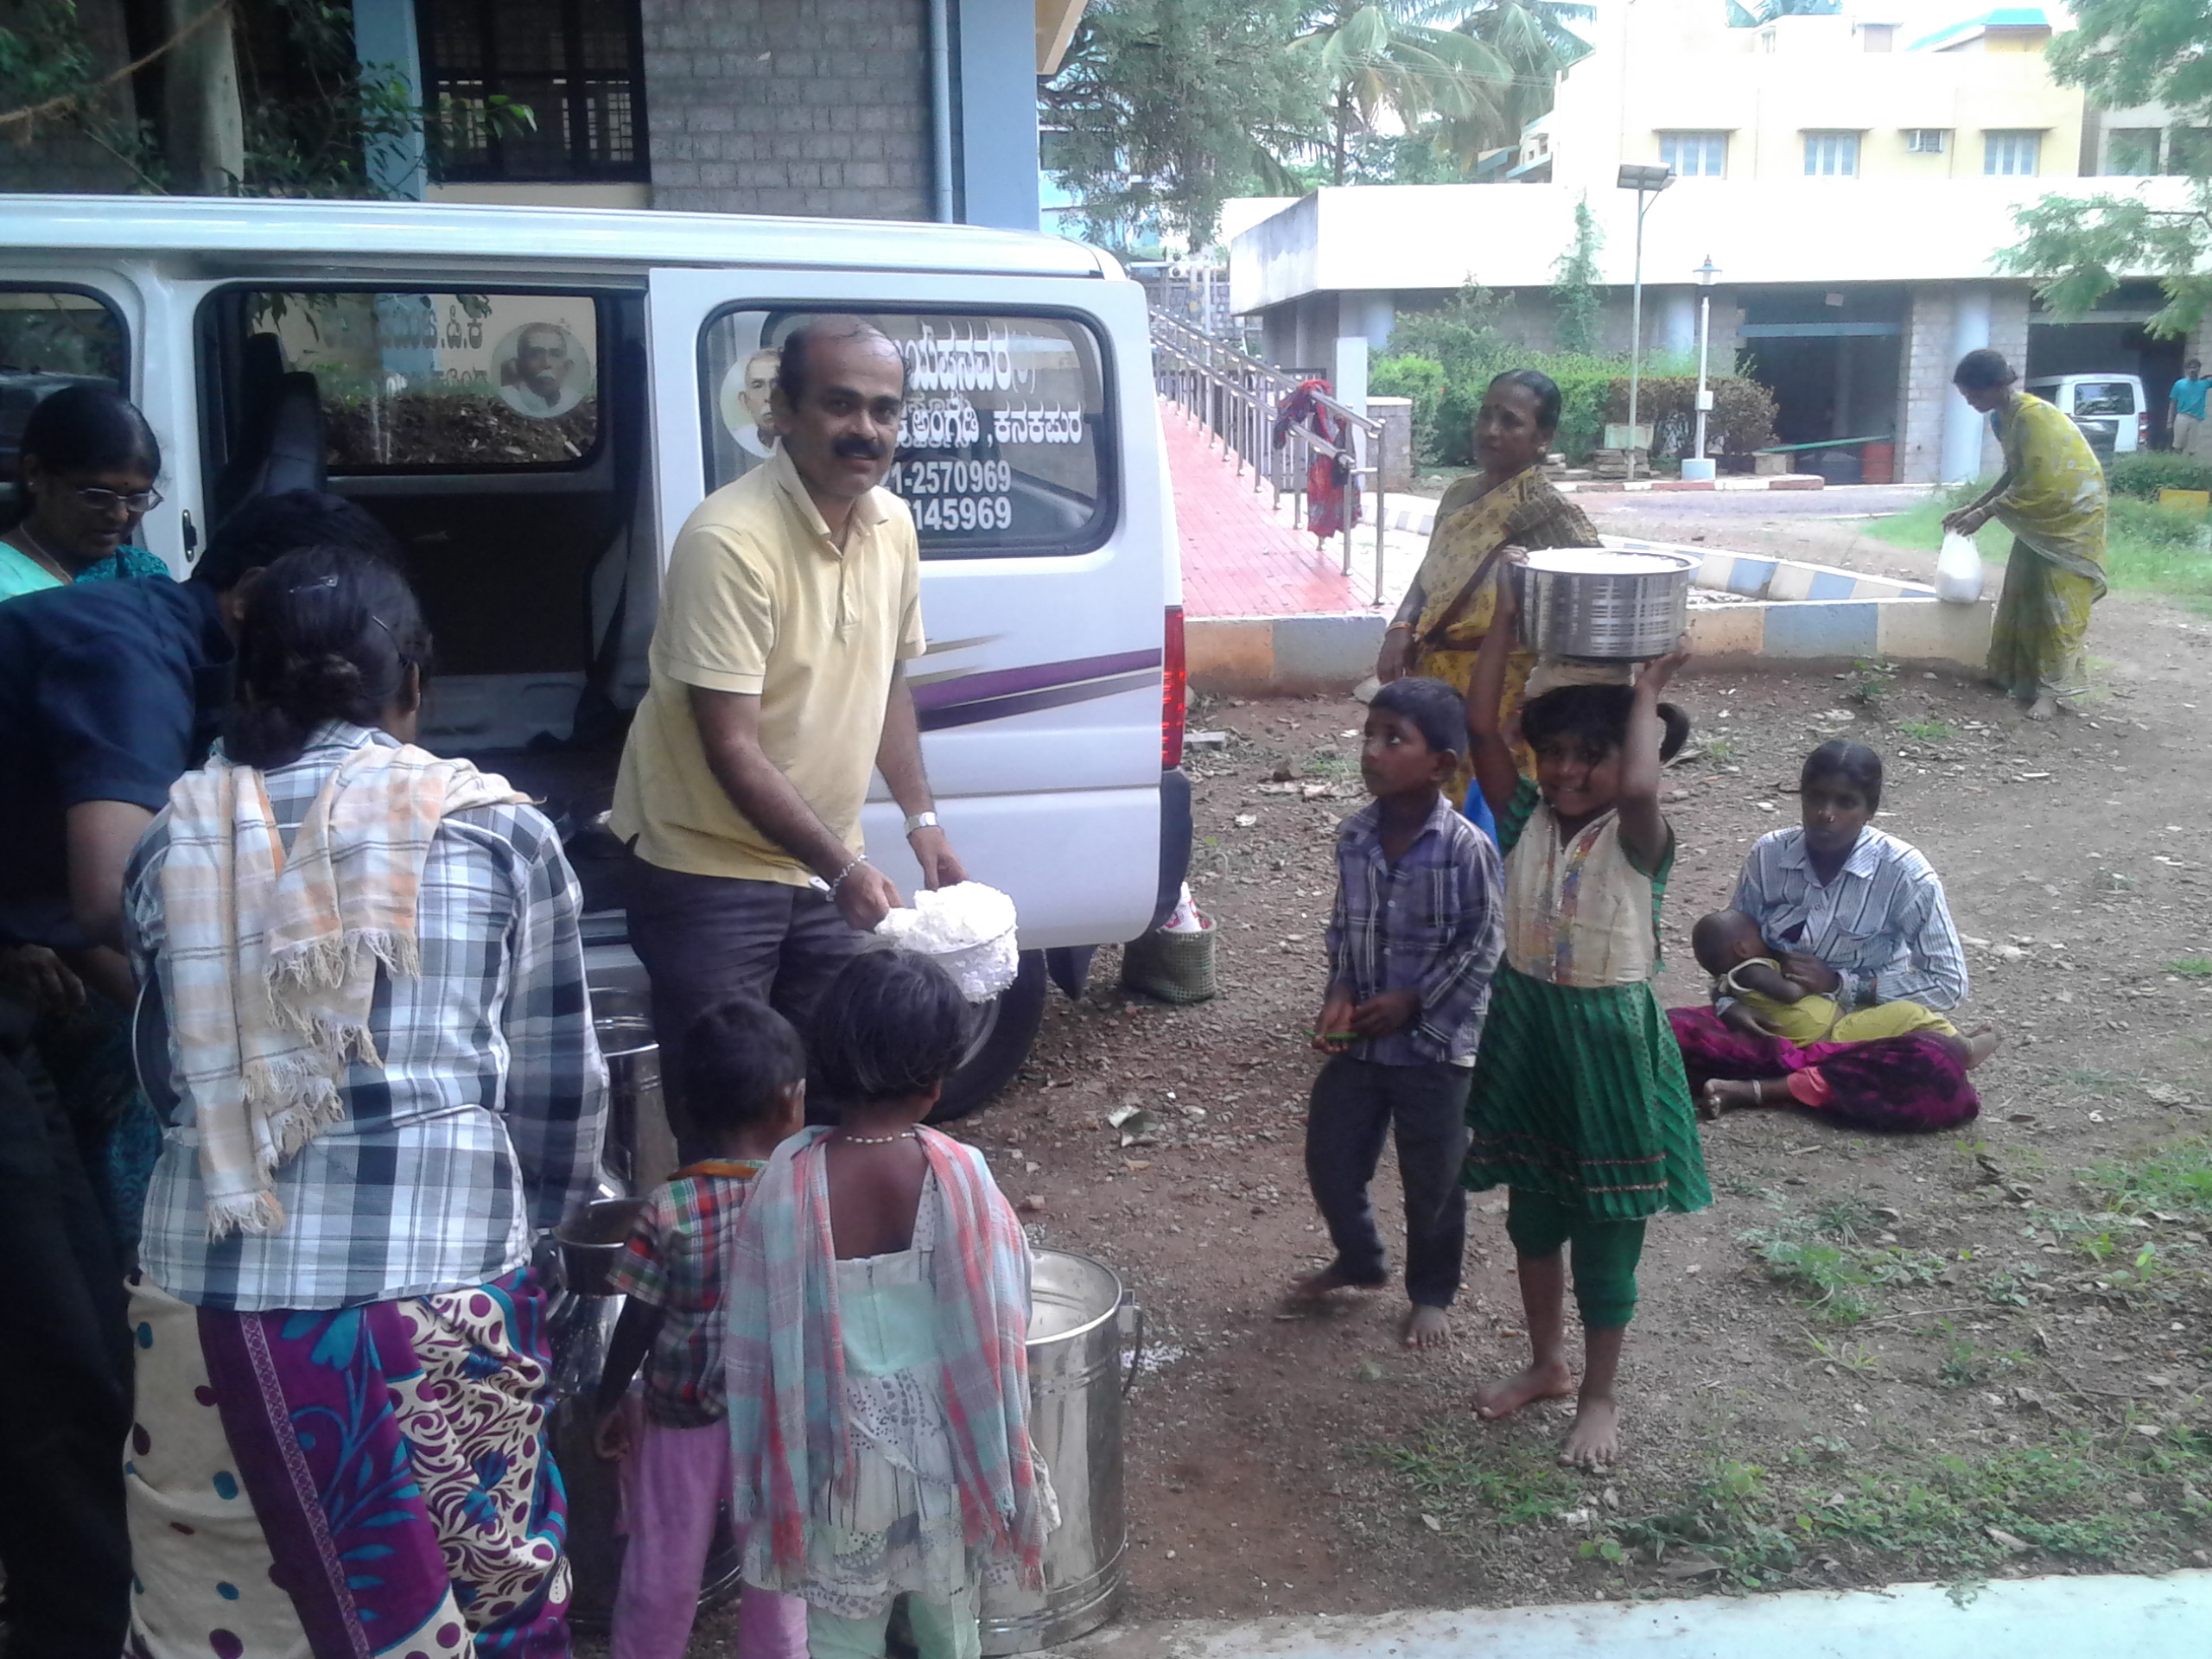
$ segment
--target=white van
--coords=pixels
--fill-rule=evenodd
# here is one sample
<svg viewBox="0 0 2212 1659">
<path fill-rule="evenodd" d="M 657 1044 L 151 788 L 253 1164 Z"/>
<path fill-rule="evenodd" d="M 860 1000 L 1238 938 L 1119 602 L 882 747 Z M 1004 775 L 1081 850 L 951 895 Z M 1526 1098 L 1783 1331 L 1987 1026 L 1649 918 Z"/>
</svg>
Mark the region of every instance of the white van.
<svg viewBox="0 0 2212 1659">
<path fill-rule="evenodd" d="M 2151 448 L 2151 416 L 2141 379 L 2134 374 L 2108 373 L 2039 377 L 2026 380 L 2024 390 L 2050 403 L 2071 418 L 2102 458 Z"/>
<path fill-rule="evenodd" d="M 140 404 L 165 448 L 162 496 L 139 538 L 182 575 L 222 518 L 254 493 L 312 484 L 357 499 L 401 537 L 437 645 L 423 742 L 504 772 L 547 802 L 585 881 L 595 980 L 635 979 L 619 914 L 619 852 L 602 828 L 627 711 L 642 694 L 659 575 L 673 533 L 700 499 L 766 456 L 754 417 L 777 341 L 809 314 L 864 313 L 899 342 L 909 365 L 910 410 L 889 486 L 909 499 L 919 529 L 929 652 L 912 672 L 930 772 L 947 830 L 972 875 L 1010 892 L 1020 912 L 1024 974 L 980 1027 L 945 1112 L 971 1109 L 1018 1069 L 1041 1018 L 1048 971 L 1073 994 L 1097 944 L 1135 938 L 1171 907 L 1188 857 L 1179 561 L 1153 391 L 1144 296 L 1109 258 L 1063 240 L 959 226 L 504 207 L 244 200 L 0 196 L 0 464 L 40 395 L 79 378 L 118 384 Z M 904 889 L 919 879 L 880 780 L 865 820 L 869 848 Z"/>
</svg>

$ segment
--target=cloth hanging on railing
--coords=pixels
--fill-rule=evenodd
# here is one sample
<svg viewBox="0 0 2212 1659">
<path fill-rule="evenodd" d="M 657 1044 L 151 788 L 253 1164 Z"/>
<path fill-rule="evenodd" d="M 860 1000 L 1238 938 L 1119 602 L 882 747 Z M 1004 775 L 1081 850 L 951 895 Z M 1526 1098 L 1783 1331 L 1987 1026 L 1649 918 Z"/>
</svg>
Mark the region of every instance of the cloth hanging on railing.
<svg viewBox="0 0 2212 1659">
<path fill-rule="evenodd" d="M 1330 381 L 1319 378 L 1304 380 L 1279 404 L 1273 434 L 1275 448 L 1284 448 L 1294 428 L 1306 428 L 1343 453 L 1332 455 L 1313 451 L 1307 470 L 1307 527 L 1320 543 L 1360 523 L 1362 502 L 1354 483 L 1351 423 L 1319 400 L 1333 395 Z"/>
</svg>

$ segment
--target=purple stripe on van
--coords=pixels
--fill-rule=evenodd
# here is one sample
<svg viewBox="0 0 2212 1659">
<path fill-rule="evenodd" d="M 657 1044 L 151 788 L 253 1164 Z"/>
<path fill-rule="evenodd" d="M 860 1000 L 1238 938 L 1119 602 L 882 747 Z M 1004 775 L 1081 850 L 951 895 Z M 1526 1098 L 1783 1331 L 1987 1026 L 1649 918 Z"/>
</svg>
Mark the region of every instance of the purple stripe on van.
<svg viewBox="0 0 2212 1659">
<path fill-rule="evenodd" d="M 992 697 L 952 702 L 918 711 L 918 721 L 920 730 L 934 731 L 1006 718 L 1013 715 L 1103 698 L 1158 685 L 1157 672 L 1140 672 L 1084 681 L 1078 683 L 1050 686 Z"/>
<path fill-rule="evenodd" d="M 923 713 L 985 699 L 1072 685 L 1077 683 L 1161 666 L 1162 650 L 1156 648 L 955 677 L 914 687 L 913 698 L 917 709 Z"/>
</svg>

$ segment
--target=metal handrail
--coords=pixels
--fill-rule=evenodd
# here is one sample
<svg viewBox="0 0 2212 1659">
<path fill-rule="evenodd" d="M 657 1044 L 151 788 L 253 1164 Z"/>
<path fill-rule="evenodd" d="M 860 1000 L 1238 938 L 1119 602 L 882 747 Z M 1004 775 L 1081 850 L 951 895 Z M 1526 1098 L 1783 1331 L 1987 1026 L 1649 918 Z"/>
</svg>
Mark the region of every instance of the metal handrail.
<svg viewBox="0 0 2212 1659">
<path fill-rule="evenodd" d="M 1382 424 L 1321 393 L 1313 401 L 1344 422 L 1354 435 L 1350 447 L 1336 445 L 1304 425 L 1291 425 L 1279 447 L 1274 427 L 1281 403 L 1297 391 L 1300 381 L 1233 346 L 1154 310 L 1151 316 L 1155 387 L 1160 395 L 1175 403 L 1216 436 L 1240 477 L 1248 463 L 1252 468 L 1255 491 L 1267 486 L 1276 506 L 1286 492 L 1296 497 L 1295 511 L 1301 523 L 1306 519 L 1306 480 L 1315 457 L 1350 461 L 1350 487 L 1357 492 L 1363 478 L 1372 478 L 1376 499 L 1374 596 L 1380 604 L 1383 590 L 1385 430 Z M 1343 537 L 1342 570 L 1349 575 L 1352 560 L 1352 530 L 1348 513 Z M 1361 462 L 1361 435 L 1370 461 Z"/>
</svg>

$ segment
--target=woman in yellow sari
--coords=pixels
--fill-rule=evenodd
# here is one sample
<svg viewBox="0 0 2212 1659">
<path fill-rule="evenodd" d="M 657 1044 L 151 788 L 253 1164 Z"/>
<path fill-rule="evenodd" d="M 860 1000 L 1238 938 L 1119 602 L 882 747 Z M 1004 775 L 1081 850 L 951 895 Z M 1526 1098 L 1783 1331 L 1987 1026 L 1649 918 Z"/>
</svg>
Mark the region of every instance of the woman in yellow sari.
<svg viewBox="0 0 2212 1659">
<path fill-rule="evenodd" d="M 1987 673 L 1993 683 L 2024 704 L 2028 720 L 2047 721 L 2086 685 L 2082 646 L 2092 604 L 2104 594 L 2107 499 L 2104 472 L 2087 440 L 2070 418 L 2048 402 L 2017 390 L 2017 375 L 1999 353 L 1985 348 L 1967 353 L 1955 372 L 1955 385 L 1975 411 L 1996 415 L 2005 467 L 1997 481 L 1976 500 L 1944 518 L 1944 530 L 1971 536 L 1993 517 L 2016 534 L 1993 622 Z"/>
<path fill-rule="evenodd" d="M 1385 683 L 1409 674 L 1442 679 L 1465 695 L 1478 650 L 1492 623 L 1498 585 L 1515 555 L 1536 549 L 1599 546 L 1598 534 L 1583 512 L 1555 491 L 1540 469 L 1560 419 L 1561 393 L 1550 378 L 1532 369 L 1499 374 L 1488 386 L 1474 424 L 1474 448 L 1482 470 L 1457 480 L 1441 499 L 1424 562 L 1387 632 L 1376 663 L 1376 677 Z M 1518 708 L 1537 658 L 1518 648 L 1510 655 L 1502 715 L 1507 718 Z"/>
</svg>

